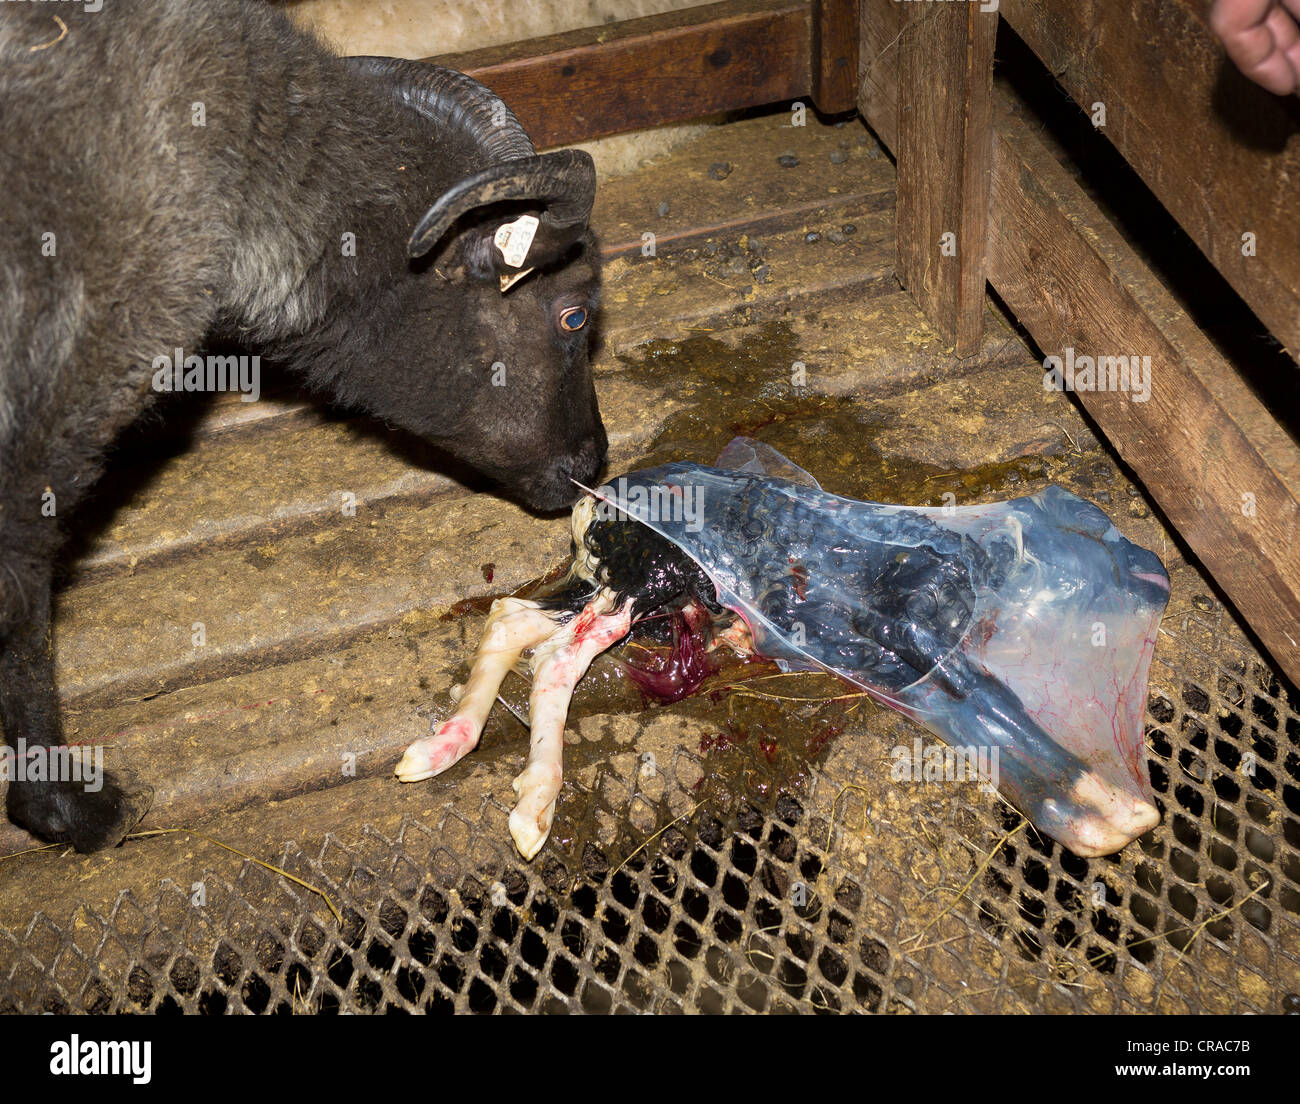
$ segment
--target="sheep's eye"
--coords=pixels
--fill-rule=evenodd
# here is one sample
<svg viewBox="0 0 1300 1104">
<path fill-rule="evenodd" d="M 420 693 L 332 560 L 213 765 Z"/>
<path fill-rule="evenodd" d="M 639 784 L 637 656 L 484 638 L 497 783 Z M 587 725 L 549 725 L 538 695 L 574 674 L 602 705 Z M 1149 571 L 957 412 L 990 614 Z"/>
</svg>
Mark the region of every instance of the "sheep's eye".
<svg viewBox="0 0 1300 1104">
<path fill-rule="evenodd" d="M 587 320 L 587 311 L 581 307 L 572 307 L 563 311 L 560 317 L 560 326 L 567 331 L 576 331 L 582 328 Z"/>
</svg>

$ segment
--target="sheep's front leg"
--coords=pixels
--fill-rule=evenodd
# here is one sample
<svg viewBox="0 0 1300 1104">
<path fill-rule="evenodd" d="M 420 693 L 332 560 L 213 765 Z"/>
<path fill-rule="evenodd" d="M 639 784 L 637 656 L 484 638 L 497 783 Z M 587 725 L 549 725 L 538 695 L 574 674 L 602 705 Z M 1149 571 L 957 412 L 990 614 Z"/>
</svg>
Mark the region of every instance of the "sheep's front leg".
<svg viewBox="0 0 1300 1104">
<path fill-rule="evenodd" d="M 416 782 L 438 775 L 453 765 L 476 747 L 504 677 L 516 663 L 524 650 L 536 647 L 559 631 L 560 626 L 534 602 L 510 597 L 493 601 L 484 634 L 455 712 L 435 727 L 431 733 L 408 746 L 395 774 L 402 782 Z"/>
<path fill-rule="evenodd" d="M 561 784 L 563 735 L 569 705 L 575 687 L 595 657 L 626 635 L 631 625 L 632 600 L 613 613 L 600 612 L 605 596 L 588 605 L 566 631 L 539 647 L 533 659 L 534 679 L 530 698 L 531 744 L 526 768 L 512 783 L 519 798 L 509 820 L 510 832 L 522 856 L 529 861 L 538 853 L 548 837 Z"/>
<path fill-rule="evenodd" d="M 0 540 L 0 733 L 0 753 L 6 740 L 15 756 L 22 747 L 45 754 L 70 753 L 64 742 L 54 675 L 54 654 L 50 623 L 51 596 L 49 563 L 53 560 L 53 541 L 47 543 L 49 558 L 42 563 L 35 556 L 14 554 L 8 540 Z M 13 822 L 50 841 L 71 843 L 79 852 L 90 852 L 118 845 L 147 811 L 155 792 L 121 766 L 93 777 L 79 773 L 70 778 L 10 781 L 5 799 L 8 815 Z M 40 540 L 30 540 L 26 547 L 40 548 Z"/>
</svg>

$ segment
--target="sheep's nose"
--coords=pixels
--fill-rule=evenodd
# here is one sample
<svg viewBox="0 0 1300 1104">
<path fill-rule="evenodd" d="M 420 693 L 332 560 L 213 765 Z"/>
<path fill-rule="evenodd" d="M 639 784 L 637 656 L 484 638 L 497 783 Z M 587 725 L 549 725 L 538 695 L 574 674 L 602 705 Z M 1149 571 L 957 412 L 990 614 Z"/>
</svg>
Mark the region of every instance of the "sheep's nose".
<svg viewBox="0 0 1300 1104">
<path fill-rule="evenodd" d="M 596 486 L 604 463 L 607 446 L 603 432 L 584 441 L 576 450 L 561 456 L 548 464 L 528 495 L 530 505 L 535 509 L 550 511 L 570 507 L 583 492 L 579 484 L 589 488 Z"/>
<path fill-rule="evenodd" d="M 560 458 L 553 466 L 553 481 L 570 485 L 575 481 L 590 488 L 596 485 L 597 478 L 605 462 L 607 451 L 607 440 L 602 426 L 598 435 L 588 438 L 577 451 Z"/>
</svg>

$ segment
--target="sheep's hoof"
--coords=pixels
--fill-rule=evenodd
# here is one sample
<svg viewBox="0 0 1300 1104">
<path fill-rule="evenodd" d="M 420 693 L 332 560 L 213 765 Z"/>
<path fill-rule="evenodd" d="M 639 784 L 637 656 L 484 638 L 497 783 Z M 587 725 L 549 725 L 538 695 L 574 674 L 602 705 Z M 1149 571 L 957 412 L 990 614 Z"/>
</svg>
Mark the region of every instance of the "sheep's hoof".
<svg viewBox="0 0 1300 1104">
<path fill-rule="evenodd" d="M 153 788 L 140 782 L 133 773 L 120 770 L 102 775 L 102 788 L 92 792 L 80 783 L 11 783 L 7 795 L 7 812 L 13 822 L 42 838 L 55 842 L 71 844 L 78 852 L 87 853 L 117 846 L 150 809 L 154 794 Z"/>
</svg>

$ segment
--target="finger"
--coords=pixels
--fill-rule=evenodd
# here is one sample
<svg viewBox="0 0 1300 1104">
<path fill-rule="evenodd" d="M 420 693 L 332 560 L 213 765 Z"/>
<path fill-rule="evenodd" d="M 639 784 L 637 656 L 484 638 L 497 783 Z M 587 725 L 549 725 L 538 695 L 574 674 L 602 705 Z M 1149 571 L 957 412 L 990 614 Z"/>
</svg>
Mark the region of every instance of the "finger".
<svg viewBox="0 0 1300 1104">
<path fill-rule="evenodd" d="M 1210 13 L 1210 23 L 1212 28 L 1221 39 L 1226 39 L 1262 27 L 1268 15 L 1275 5 L 1275 0 L 1215 0 Z M 1293 4 L 1299 0 L 1288 0 Z"/>
</svg>

